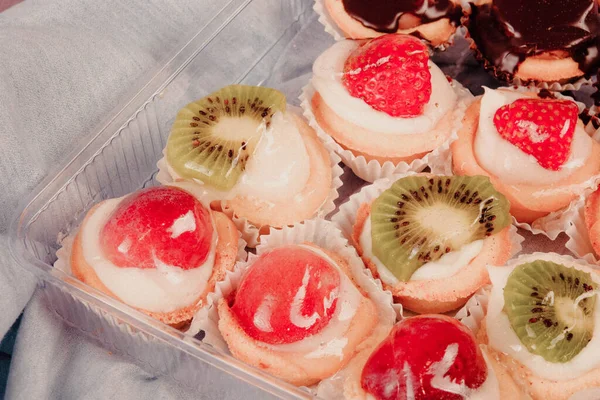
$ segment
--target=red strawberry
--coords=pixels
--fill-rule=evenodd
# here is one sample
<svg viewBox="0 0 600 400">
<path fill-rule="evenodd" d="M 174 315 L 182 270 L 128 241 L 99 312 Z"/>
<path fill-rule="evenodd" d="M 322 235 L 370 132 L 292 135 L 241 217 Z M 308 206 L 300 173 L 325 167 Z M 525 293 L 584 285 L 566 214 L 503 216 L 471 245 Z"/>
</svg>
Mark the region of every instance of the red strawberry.
<svg viewBox="0 0 600 400">
<path fill-rule="evenodd" d="M 363 368 L 361 378 L 361 386 L 368 393 L 381 400 L 461 400 L 466 397 L 457 393 L 467 394 L 480 387 L 486 381 L 488 372 L 487 365 L 473 335 L 468 328 L 455 319 L 442 315 L 423 315 L 405 319 L 396 325 L 387 338 L 383 340 L 370 356 Z"/>
<path fill-rule="evenodd" d="M 562 100 L 530 99 L 518 99 L 512 103 L 499 107 L 494 116 L 494 124 L 499 134 L 527 154 L 533 155 L 541 166 L 550 170 L 559 170 L 569 157 L 573 136 L 578 120 L 578 107 L 574 102 Z"/>
<path fill-rule="evenodd" d="M 237 291 L 232 309 L 244 331 L 250 336 L 259 341 L 272 344 L 292 343 L 319 332 L 327 326 L 336 309 L 340 286 L 340 273 L 324 259 L 310 250 L 295 246 L 277 248 L 262 255 L 247 271 Z"/>
<path fill-rule="evenodd" d="M 105 256 L 114 264 L 120 267 L 156 268 L 158 262 L 188 270 L 201 266 L 208 258 L 213 235 L 213 228 L 209 211 L 192 195 L 176 187 L 160 186 L 141 190 L 123 199 L 111 215 L 100 234 L 100 244 Z"/>
<path fill-rule="evenodd" d="M 408 35 L 388 34 L 369 41 L 354 51 L 345 62 L 343 81 L 346 88 L 353 97 L 361 98 L 373 108 L 395 117 L 414 117 L 422 114 L 424 106 L 429 101 L 431 94 L 431 76 L 428 66 L 429 55 L 427 47 L 420 40 Z"/>
</svg>

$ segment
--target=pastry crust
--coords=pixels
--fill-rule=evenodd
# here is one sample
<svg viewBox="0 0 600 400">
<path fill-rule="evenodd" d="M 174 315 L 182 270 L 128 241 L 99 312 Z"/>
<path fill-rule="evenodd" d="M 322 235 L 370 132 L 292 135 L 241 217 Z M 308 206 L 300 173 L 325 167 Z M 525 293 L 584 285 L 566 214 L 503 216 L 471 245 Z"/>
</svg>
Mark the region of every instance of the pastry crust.
<svg viewBox="0 0 600 400">
<path fill-rule="evenodd" d="M 399 26 L 405 25 L 408 29 L 398 29 L 397 33 L 407 34 L 416 33 L 421 37 L 427 40 L 434 46 L 438 46 L 448 42 L 457 29 L 450 21 L 449 18 L 443 18 L 436 21 L 424 24 L 416 25 L 410 15 L 407 15 L 406 21 L 401 20 Z M 386 34 L 364 26 L 361 22 L 351 17 L 345 10 L 342 0 L 324 0 L 325 6 L 329 15 L 334 21 L 340 30 L 342 30 L 347 38 L 357 39 L 372 38 Z"/>
<path fill-rule="evenodd" d="M 579 194 L 579 190 L 569 187 L 581 184 L 600 172 L 600 144 L 593 141 L 591 152 L 585 164 L 573 172 L 570 176 L 551 185 L 537 186 L 521 184 L 513 185 L 504 184 L 501 179 L 493 175 L 480 166 L 474 152 L 474 141 L 478 128 L 481 99 L 479 99 L 469 106 L 464 117 L 462 126 L 458 133 L 458 139 L 451 144 L 451 149 L 453 157 L 453 170 L 455 174 L 472 176 L 477 175 L 488 176 L 496 189 L 507 197 L 511 204 L 511 214 L 520 222 L 530 223 L 553 212 L 568 206 Z"/>
<path fill-rule="evenodd" d="M 384 288 L 392 293 L 395 300 L 401 303 L 405 308 L 418 313 L 442 313 L 454 310 L 465 304 L 472 294 L 490 282 L 486 267 L 488 264 L 495 265 L 504 265 L 511 255 L 510 226 L 494 235 L 484 239 L 482 250 L 468 265 L 460 269 L 457 273 L 450 277 L 441 279 L 400 282 L 396 286 L 391 286 L 383 282 Z M 356 220 L 353 227 L 352 238 L 353 243 L 365 264 L 371 271 L 374 277 L 379 277 L 376 265 L 365 255 L 359 240 L 362 231 L 365 223 L 370 214 L 371 204 L 363 203 L 358 210 Z"/>
<path fill-rule="evenodd" d="M 425 133 L 415 134 L 391 135 L 370 131 L 346 121 L 336 114 L 323 100 L 319 93 L 315 93 L 311 101 L 313 113 L 319 126 L 339 144 L 344 148 L 350 150 L 357 156 L 363 155 L 367 161 L 376 160 L 381 163 L 389 161 L 395 164 L 402 162 L 409 163 L 424 156 L 428 153 L 442 145 L 452 134 L 452 122 L 453 114 L 452 109 L 441 118 L 433 129 Z"/>
<path fill-rule="evenodd" d="M 584 72 L 580 70 L 578 63 L 565 52 L 547 52 L 539 55 L 528 57 L 520 64 L 514 76 L 524 81 L 529 81 L 556 82 L 567 81 L 584 75 Z"/>
<path fill-rule="evenodd" d="M 600 387 L 600 367 L 592 370 L 576 379 L 561 381 L 546 379 L 538 377 L 528 368 L 504 353 L 497 351 L 488 345 L 488 353 L 495 362 L 503 366 L 506 372 L 518 386 L 534 400 L 567 400 L 574 394 L 588 388 Z M 488 340 L 485 321 L 483 321 L 477 336 L 478 342 L 487 344 Z M 500 380 L 501 387 L 505 384 Z"/>
<path fill-rule="evenodd" d="M 237 257 L 239 233 L 231 220 L 222 213 L 212 211 L 213 219 L 218 237 L 218 241 L 215 250 L 215 262 L 211 276 L 203 293 L 199 294 L 198 299 L 191 305 L 169 312 L 155 312 L 137 308 L 140 311 L 160 321 L 173 326 L 179 326 L 192 319 L 197 310 L 204 306 L 208 293 L 213 292 L 216 283 L 224 279 L 226 271 L 232 270 Z M 100 279 L 93 268 L 84 257 L 81 233 L 90 217 L 102 203 L 99 203 L 88 212 L 74 241 L 70 262 L 73 275 L 78 279 L 92 287 L 116 299 L 120 300 Z"/>
<path fill-rule="evenodd" d="M 281 351 L 268 347 L 247 335 L 239 324 L 226 298 L 219 300 L 218 305 L 219 322 L 218 327 L 232 354 L 237 358 L 297 386 L 308 386 L 332 375 L 347 364 L 349 360 L 369 342 L 367 339 L 374 331 L 378 322 L 377 309 L 372 300 L 363 294 L 363 298 L 347 330 L 342 336 L 349 340 L 342 350 L 344 356 L 332 355 L 315 358 L 305 358 L 303 353 L 297 352 Z M 348 263 L 336 254 L 320 249 L 334 260 L 343 272 L 355 283 L 352 277 Z"/>
<path fill-rule="evenodd" d="M 305 144 L 310 161 L 310 175 L 302 192 L 296 195 L 294 199 L 277 202 L 266 201 L 252 197 L 238 196 L 230 200 L 222 202 L 223 212 L 232 212 L 235 216 L 245 218 L 257 227 L 284 227 L 313 217 L 317 211 L 326 201 L 331 189 L 333 175 L 329 154 L 311 127 L 302 119 L 291 113 Z"/>
<path fill-rule="evenodd" d="M 596 255 L 600 255 L 600 222 L 599 224 L 600 216 L 600 190 L 597 190 L 586 199 L 584 211 L 584 216 L 589 238 Z"/>
</svg>

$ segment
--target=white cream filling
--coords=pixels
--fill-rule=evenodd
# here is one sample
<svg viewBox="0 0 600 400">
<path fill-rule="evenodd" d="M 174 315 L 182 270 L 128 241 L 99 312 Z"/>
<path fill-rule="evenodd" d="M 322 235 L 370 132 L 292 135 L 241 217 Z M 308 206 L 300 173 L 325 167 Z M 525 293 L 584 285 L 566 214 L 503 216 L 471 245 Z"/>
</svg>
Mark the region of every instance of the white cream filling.
<svg viewBox="0 0 600 400">
<path fill-rule="evenodd" d="M 123 198 L 107 200 L 99 206 L 89 218 L 81 231 L 82 239 L 83 255 L 87 263 L 92 267 L 103 284 L 126 304 L 152 312 L 170 312 L 193 304 L 205 289 L 212 273 L 215 259 L 215 250 L 218 237 L 215 230 L 208 257 L 202 265 L 196 268 L 188 270 L 166 264 L 155 257 L 156 269 L 124 268 L 118 267 L 111 262 L 103 255 L 100 245 L 100 235 L 112 212 L 116 209 Z M 188 222 L 183 223 L 176 220 L 173 225 L 173 232 L 179 232 L 183 229 L 190 229 L 192 225 Z M 127 252 L 131 244 L 124 243 L 119 246 L 119 251 Z M 178 184 L 173 186 L 187 186 Z"/>
<path fill-rule="evenodd" d="M 461 249 L 444 254 L 440 259 L 425 264 L 415 271 L 409 281 L 442 279 L 453 276 L 461 269 L 466 266 L 480 253 L 483 246 L 483 240 L 477 240 L 462 247 Z M 364 255 L 367 257 L 376 265 L 378 273 L 383 282 L 391 286 L 395 286 L 399 281 L 372 252 L 371 219 L 369 214 L 366 220 L 359 238 L 359 242 L 363 250 Z"/>
<path fill-rule="evenodd" d="M 425 106 L 422 115 L 412 118 L 406 118 L 394 117 L 384 112 L 376 110 L 369 105 L 362 99 L 351 96 L 342 82 L 345 60 L 359 45 L 356 41 L 347 40 L 336 43 L 317 58 L 313 66 L 313 77 L 311 82 L 326 104 L 341 118 L 365 129 L 380 133 L 396 135 L 425 133 L 433 129 L 441 118 L 448 112 L 453 109 L 457 101 L 457 96 L 443 72 L 433 63 L 429 62 L 431 77 L 432 93 L 429 101 Z M 381 58 L 380 64 L 387 62 L 386 58 Z"/>
<path fill-rule="evenodd" d="M 490 346 L 510 356 L 528 368 L 535 374 L 541 378 L 564 381 L 574 379 L 595 368 L 600 367 L 600 359 L 598 355 L 600 351 L 600 335 L 597 330 L 600 325 L 600 305 L 596 303 L 594 314 L 594 332 L 590 341 L 582 351 L 567 363 L 554 363 L 546 361 L 543 357 L 531 353 L 523 345 L 514 331 L 507 316 L 503 311 L 505 305 L 503 291 L 509 276 L 514 268 L 506 267 L 493 267 L 489 266 L 488 270 L 493 287 L 490 295 L 486 320 L 487 332 Z M 577 264 L 550 254 L 543 255 L 537 254 L 520 258 L 520 264 L 537 260 L 548 260 L 570 267 L 579 268 Z M 600 285 L 600 278 L 595 274 L 591 274 L 595 284 Z M 554 345 L 560 345 L 560 339 Z"/>
<path fill-rule="evenodd" d="M 276 345 L 261 343 L 265 347 L 278 351 L 303 353 L 305 358 L 316 359 L 328 356 L 336 356 L 342 358 L 344 349 L 348 343 L 348 339 L 340 334 L 346 332 L 362 300 L 362 295 L 350 279 L 340 268 L 334 260 L 321 250 L 308 245 L 299 245 L 324 259 L 339 272 L 341 278 L 336 307 L 333 315 L 326 327 L 316 334 L 296 342 Z M 306 327 L 306 316 L 301 316 L 297 310 L 295 316 L 291 315 L 292 322 L 297 321 L 299 327 Z M 270 317 L 270 311 L 261 310 L 262 314 L 260 325 L 270 326 L 270 322 L 265 323 L 266 316 Z M 324 299 L 324 306 L 330 305 L 334 299 Z M 292 305 L 291 314 L 295 313 Z M 262 329 L 259 325 L 255 324 L 257 328 Z"/>
<path fill-rule="evenodd" d="M 247 163 L 244 171 L 232 189 L 226 193 L 206 187 L 211 199 L 230 199 L 239 195 L 257 198 L 266 201 L 277 202 L 292 198 L 303 191 L 310 176 L 310 159 L 304 141 L 292 114 L 278 112 L 273 115 L 270 127 L 266 128 L 263 124 L 259 125 L 263 130 L 258 143 Z M 181 178 L 166 160 L 169 173 L 173 179 Z M 199 184 L 204 185 L 200 180 L 194 180 Z"/>
<path fill-rule="evenodd" d="M 580 122 L 576 127 L 571 145 L 571 153 L 565 164 L 557 171 L 549 170 L 542 167 L 534 156 L 527 154 L 500 136 L 494 124 L 493 119 L 496 112 L 500 107 L 511 103 L 521 98 L 529 98 L 525 94 L 513 91 L 503 90 L 492 90 L 484 87 L 485 93 L 481 99 L 481 103 L 478 129 L 474 141 L 474 151 L 478 161 L 483 168 L 500 179 L 505 183 L 513 185 L 518 184 L 545 185 L 559 181 L 569 176 L 577 169 L 584 165 L 591 152 L 592 140 L 585 131 L 583 126 Z"/>
</svg>

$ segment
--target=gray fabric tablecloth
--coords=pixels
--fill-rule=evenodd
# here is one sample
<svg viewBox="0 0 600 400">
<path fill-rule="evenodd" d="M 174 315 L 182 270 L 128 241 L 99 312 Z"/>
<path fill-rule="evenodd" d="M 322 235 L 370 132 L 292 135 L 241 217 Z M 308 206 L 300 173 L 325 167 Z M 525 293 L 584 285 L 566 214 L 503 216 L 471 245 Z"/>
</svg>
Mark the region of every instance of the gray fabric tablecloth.
<svg viewBox="0 0 600 400">
<path fill-rule="evenodd" d="M 219 0 L 133 0 L 128 2 L 80 0 L 26 0 L 0 14 L 0 311 L 0 338 L 4 335 L 27 304 L 16 342 L 6 396 L 10 399 L 48 399 L 207 398 L 206 394 L 185 390 L 166 378 L 153 376 L 93 343 L 50 313 L 39 296 L 33 295 L 36 281 L 27 272 L 15 266 L 7 254 L 6 229 L 18 203 L 71 148 L 92 127 L 99 123 L 140 77 L 157 63 L 176 43 L 198 29 L 199 20 L 208 5 Z M 299 46 L 286 53 L 284 63 L 294 64 L 294 75 L 277 77 L 288 93 L 293 93 L 306 81 L 315 50 L 310 41 L 318 41 L 321 47 L 331 40 L 313 18 L 314 25 L 298 39 Z M 224 380 L 206 383 L 218 387 L 211 398 L 266 398 L 261 394 Z M 563 252 L 565 237 L 553 243 L 539 238 L 527 242 L 526 250 L 550 251 Z M 280 68 L 282 76 L 293 69 Z M 465 71 L 465 80 L 470 80 L 471 72 Z"/>
</svg>

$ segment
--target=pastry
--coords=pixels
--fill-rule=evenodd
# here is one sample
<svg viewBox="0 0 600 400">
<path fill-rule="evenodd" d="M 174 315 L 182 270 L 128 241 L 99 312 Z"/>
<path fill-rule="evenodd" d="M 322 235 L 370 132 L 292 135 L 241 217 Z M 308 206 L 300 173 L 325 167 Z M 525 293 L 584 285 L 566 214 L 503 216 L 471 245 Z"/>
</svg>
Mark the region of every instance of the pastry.
<svg viewBox="0 0 600 400">
<path fill-rule="evenodd" d="M 86 216 L 75 238 L 70 259 L 71 270 L 74 276 L 89 285 L 165 323 L 176 326 L 181 325 L 190 320 L 196 311 L 207 304 L 207 297 L 214 289 L 215 283 L 223 278 L 226 271 L 232 269 L 237 257 L 239 234 L 231 220 L 222 213 L 211 211 L 200 191 L 192 185 L 181 183 L 170 186 L 163 186 L 144 189 L 120 198 L 105 200 L 93 207 Z"/>
<path fill-rule="evenodd" d="M 592 0 L 550 0 L 542 1 L 500 0 L 488 0 L 471 4 L 471 13 L 465 22 L 479 57 L 487 68 L 498 78 L 511 82 L 516 78 L 523 83 L 557 82 L 563 83 L 594 75 L 600 62 L 600 18 L 596 1 Z"/>
<path fill-rule="evenodd" d="M 305 94 L 309 96 L 304 104 L 307 112 L 325 136 L 332 138 L 342 158 L 361 178 L 371 181 L 382 176 L 370 177 L 359 168 L 359 158 L 365 164 L 377 163 L 380 170 L 385 163 L 391 163 L 396 167 L 406 165 L 429 156 L 435 150 L 441 149 L 450 139 L 455 129 L 457 115 L 462 109 L 459 90 L 429 58 L 428 50 L 420 41 L 411 36 L 391 34 L 367 41 L 340 41 L 324 52 L 314 63 L 311 87 Z M 343 155 L 349 150 L 350 156 Z"/>
<path fill-rule="evenodd" d="M 348 206 L 343 206 L 333 220 L 342 225 L 373 275 L 381 280 L 385 287 L 404 308 L 419 313 L 443 313 L 463 306 L 470 296 L 490 281 L 485 266 L 490 263 L 506 262 L 514 252 L 518 250 L 510 226 L 509 204 L 505 197 L 497 191 L 486 177 L 444 176 L 419 174 L 406 176 L 396 180 L 382 180 L 367 188 L 349 200 Z"/>
<path fill-rule="evenodd" d="M 343 32 L 345 37 L 355 39 L 371 38 L 391 33 L 412 34 L 429 42 L 434 46 L 439 46 L 448 42 L 454 34 L 459 23 L 462 12 L 460 5 L 452 0 L 433 1 L 416 1 L 402 0 L 398 1 L 378 0 L 374 1 L 350 0 L 322 0 L 325 6 L 326 11 L 337 27 Z"/>
<path fill-rule="evenodd" d="M 454 174 L 488 176 L 496 188 L 507 197 L 511 204 L 511 214 L 520 222 L 531 224 L 538 219 L 565 208 L 586 188 L 592 186 L 600 170 L 600 145 L 590 137 L 578 115 L 579 111 L 576 103 L 566 98 L 559 100 L 546 91 L 518 91 L 507 89 L 490 90 L 486 88 L 484 94 L 467 109 L 457 140 L 451 144 Z"/>
<path fill-rule="evenodd" d="M 265 233 L 269 227 L 284 227 L 332 210 L 341 171 L 337 166 L 337 158 L 332 158 L 307 123 L 293 113 L 286 110 L 286 100 L 283 94 L 273 89 L 239 85 L 230 85 L 184 107 L 178 114 L 171 131 L 165 152 L 165 157 L 159 164 L 170 180 L 190 180 L 211 190 L 213 199 L 212 207 L 232 217 L 240 229 L 245 233 L 245 224 L 249 224 Z M 257 241 L 253 238 L 249 245 L 255 246 Z"/>
<path fill-rule="evenodd" d="M 309 243 L 282 246 L 262 253 L 248 267 L 235 291 L 228 297 L 218 301 L 218 327 L 232 354 L 237 358 L 295 385 L 308 386 L 332 375 L 346 364 L 384 321 L 380 320 L 377 305 L 358 285 L 351 271 L 348 261 L 337 254 Z"/>
<path fill-rule="evenodd" d="M 521 392 L 508 374 L 505 368 L 487 355 L 485 346 L 479 346 L 470 330 L 455 319 L 442 315 L 431 314 L 412 317 L 403 320 L 397 324 L 387 338 L 366 358 L 353 360 L 352 370 L 345 379 L 344 388 L 344 398 L 350 400 L 366 399 L 387 400 L 413 399 L 418 400 L 440 399 L 449 400 L 497 400 L 506 399 L 517 400 L 521 398 Z"/>
<path fill-rule="evenodd" d="M 537 253 L 521 256 L 507 266 L 488 268 L 493 286 L 486 315 L 478 336 L 481 343 L 487 343 L 491 356 L 506 367 L 516 383 L 535 400 L 565 400 L 575 398 L 598 398 L 594 397 L 578 397 L 594 388 L 600 388 L 600 362 L 598 358 L 600 311 L 597 307 L 597 290 L 600 280 L 596 269 L 582 261 L 552 253 Z"/>
</svg>

